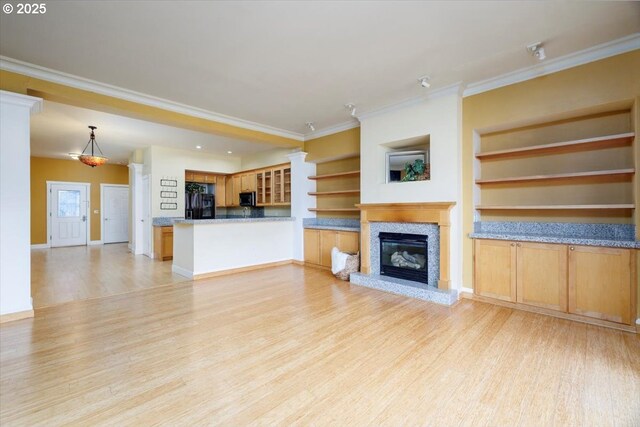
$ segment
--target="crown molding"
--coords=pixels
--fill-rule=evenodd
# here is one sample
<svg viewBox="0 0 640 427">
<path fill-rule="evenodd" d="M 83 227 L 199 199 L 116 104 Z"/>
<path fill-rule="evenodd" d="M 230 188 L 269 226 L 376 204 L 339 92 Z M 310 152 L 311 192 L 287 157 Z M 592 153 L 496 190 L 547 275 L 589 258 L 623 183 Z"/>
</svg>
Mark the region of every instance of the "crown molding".
<svg viewBox="0 0 640 427">
<path fill-rule="evenodd" d="M 305 142 L 311 140 L 316 139 L 321 137 L 356 128 L 360 126 L 360 122 L 356 118 L 348 121 L 332 126 L 318 130 L 305 134 L 304 139 Z"/>
<path fill-rule="evenodd" d="M 290 131 L 237 118 L 157 97 L 111 85 L 43 67 L 0 55 L 0 69 L 63 85 L 141 104 L 225 124 L 251 130 L 300 141 L 304 141 L 304 134 Z"/>
<path fill-rule="evenodd" d="M 41 112 L 43 103 L 41 98 L 21 94 L 8 91 L 0 90 L 0 100 L 3 104 L 7 104 L 29 108 L 31 114 L 35 114 Z"/>
<path fill-rule="evenodd" d="M 367 111 L 357 116 L 360 121 L 368 119 L 372 117 L 413 106 L 429 100 L 451 95 L 461 96 L 462 94 L 463 86 L 461 82 L 457 83 L 430 91 L 428 94 L 417 97 L 407 99 L 398 103 L 387 105 L 383 107 L 369 111 Z"/>
<path fill-rule="evenodd" d="M 484 80 L 468 84 L 463 93 L 464 97 L 475 95 L 484 92 L 517 83 L 564 70 L 588 63 L 635 50 L 640 48 L 640 33 L 634 33 L 634 34 L 560 57 L 546 60 L 529 67 L 524 68 L 498 76 Z"/>
</svg>

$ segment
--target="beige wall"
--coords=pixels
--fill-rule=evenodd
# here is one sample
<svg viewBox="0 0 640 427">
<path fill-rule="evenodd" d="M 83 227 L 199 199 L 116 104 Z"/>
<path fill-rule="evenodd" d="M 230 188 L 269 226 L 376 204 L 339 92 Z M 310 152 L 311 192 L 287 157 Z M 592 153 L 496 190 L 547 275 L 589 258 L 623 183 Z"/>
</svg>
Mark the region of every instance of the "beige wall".
<svg viewBox="0 0 640 427">
<path fill-rule="evenodd" d="M 462 159 L 463 209 L 463 234 L 466 236 L 472 231 L 474 218 L 473 196 L 474 184 L 474 136 L 487 133 L 586 114 L 631 107 L 635 98 L 640 94 L 640 50 L 631 52 L 516 84 L 464 98 L 463 103 Z M 465 236 L 463 243 L 463 282 L 465 286 L 472 287 L 472 240 Z"/>
<path fill-rule="evenodd" d="M 286 156 L 295 150 L 288 148 L 279 148 L 277 149 L 269 150 L 251 154 L 241 157 L 241 170 L 249 170 L 272 166 L 278 164 L 289 163 L 290 159 Z"/>
<path fill-rule="evenodd" d="M 331 160 L 356 156 L 360 153 L 360 127 L 351 129 L 311 140 L 305 142 L 304 147 L 304 151 L 308 153 L 305 161 L 314 163 Z"/>
<path fill-rule="evenodd" d="M 61 181 L 91 183 L 89 216 L 91 214 L 91 221 L 90 240 L 97 241 L 101 239 L 100 202 L 100 184 L 129 184 L 129 171 L 127 166 L 108 164 L 98 167 L 92 168 L 75 160 L 66 160 L 36 157 L 31 157 L 31 244 L 47 244 L 47 193 L 47 181 Z M 97 215 L 93 210 L 98 210 Z"/>
</svg>

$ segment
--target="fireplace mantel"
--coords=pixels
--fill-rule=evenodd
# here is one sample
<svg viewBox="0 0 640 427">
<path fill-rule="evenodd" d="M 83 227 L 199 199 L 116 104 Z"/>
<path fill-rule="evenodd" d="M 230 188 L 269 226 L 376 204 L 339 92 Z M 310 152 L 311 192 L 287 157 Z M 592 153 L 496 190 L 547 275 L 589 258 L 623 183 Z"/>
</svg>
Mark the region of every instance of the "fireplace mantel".
<svg viewBox="0 0 640 427">
<path fill-rule="evenodd" d="M 427 202 L 425 203 L 400 203 L 378 204 L 363 204 L 355 205 L 361 210 L 361 267 L 362 273 L 371 274 L 370 253 L 370 222 L 430 223 L 438 224 L 440 231 L 440 275 L 437 288 L 445 290 L 450 288 L 450 211 L 455 206 L 456 202 Z"/>
</svg>

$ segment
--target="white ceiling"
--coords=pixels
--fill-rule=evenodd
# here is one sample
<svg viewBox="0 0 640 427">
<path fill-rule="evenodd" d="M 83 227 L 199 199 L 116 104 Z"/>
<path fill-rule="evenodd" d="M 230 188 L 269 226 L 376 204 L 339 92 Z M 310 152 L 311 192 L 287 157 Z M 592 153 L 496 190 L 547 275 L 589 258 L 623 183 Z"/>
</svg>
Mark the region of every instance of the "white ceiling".
<svg viewBox="0 0 640 427">
<path fill-rule="evenodd" d="M 133 150 L 153 145 L 183 149 L 201 153 L 223 156 L 240 156 L 274 148 L 268 145 L 253 143 L 159 124 L 53 102 L 45 100 L 42 113 L 31 116 L 31 155 L 40 157 L 69 158 L 68 153 L 81 153 L 89 139 L 89 125 L 97 125 L 96 139 L 100 147 L 111 163 L 121 162 L 127 165 L 130 154 Z M 202 147 L 198 151 L 197 144 Z M 233 154 L 228 154 L 229 149 Z"/>
<path fill-rule="evenodd" d="M 211 111 L 295 132 L 306 133 L 305 122 L 312 121 L 319 130 L 350 120 L 344 103 L 356 103 L 359 112 L 370 111 L 421 95 L 417 78 L 428 73 L 432 78 L 433 90 L 459 82 L 476 82 L 537 63 L 526 51 L 525 45 L 543 40 L 548 58 L 553 59 L 640 31 L 640 2 L 514 2 L 494 1 L 420 2 L 368 1 L 318 2 L 172 1 L 67 1 L 47 3 L 47 14 L 37 16 L 0 14 L 0 55 Z"/>
</svg>

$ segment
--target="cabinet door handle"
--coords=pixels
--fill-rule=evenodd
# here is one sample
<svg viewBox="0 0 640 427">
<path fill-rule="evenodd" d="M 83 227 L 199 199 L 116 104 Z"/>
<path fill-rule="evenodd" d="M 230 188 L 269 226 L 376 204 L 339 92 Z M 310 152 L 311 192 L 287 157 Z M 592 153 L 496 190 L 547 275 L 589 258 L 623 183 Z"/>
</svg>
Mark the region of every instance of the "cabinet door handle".
<svg viewBox="0 0 640 427">
<path fill-rule="evenodd" d="M 574 251 L 575 247 L 571 246 L 569 249 L 572 251 Z"/>
<path fill-rule="evenodd" d="M 515 247 L 515 243 L 514 243 L 509 244 L 513 247 L 514 245 Z"/>
<path fill-rule="evenodd" d="M 517 247 L 521 247 L 521 244 L 519 243 L 517 243 Z"/>
</svg>

